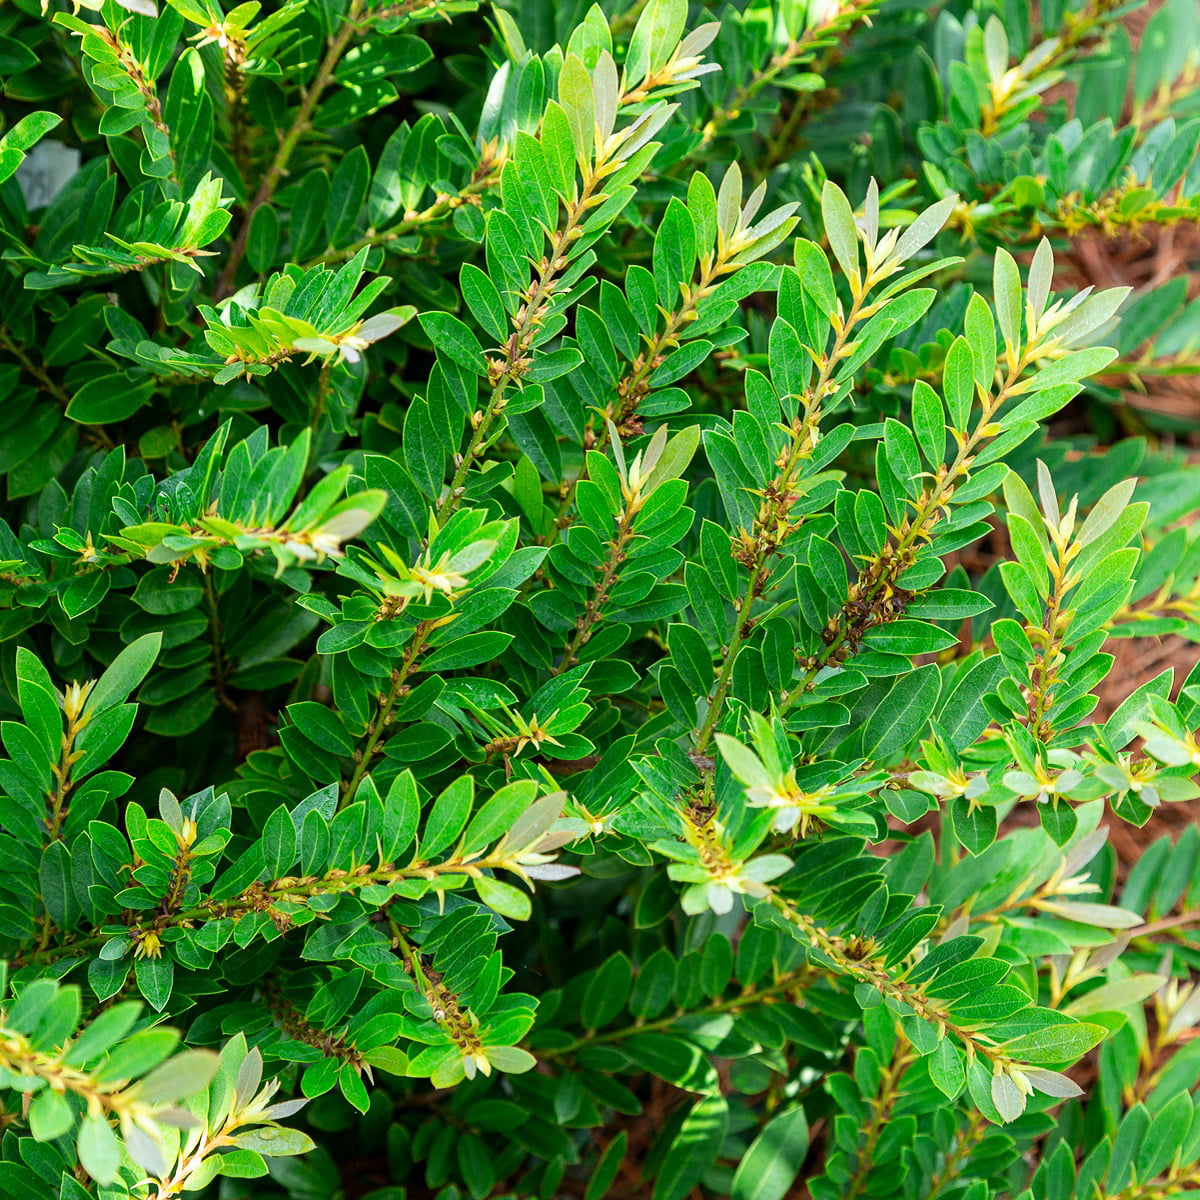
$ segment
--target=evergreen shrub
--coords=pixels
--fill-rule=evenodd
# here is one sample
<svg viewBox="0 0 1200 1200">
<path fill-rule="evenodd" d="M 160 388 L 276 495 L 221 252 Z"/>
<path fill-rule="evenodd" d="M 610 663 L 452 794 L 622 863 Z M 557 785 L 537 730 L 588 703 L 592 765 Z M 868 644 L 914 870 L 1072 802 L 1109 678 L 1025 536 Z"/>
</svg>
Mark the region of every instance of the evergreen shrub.
<svg viewBox="0 0 1200 1200">
<path fill-rule="evenodd" d="M 0 11 L 0 960 L 0 1195 L 35 1200 L 287 1197 L 291 1200 L 650 1197 L 1156 1200 L 1200 1188 L 1197 826 L 1183 821 L 1121 863 L 1106 837 L 1198 797 L 1200 672 L 1112 673 L 1118 639 L 1200 638 L 1200 472 L 1186 450 L 1196 422 L 1125 401 L 1195 370 L 1200 314 L 1184 276 L 1092 290 L 1080 248 L 1186 243 L 1200 209 L 1200 29 L 1195 0 L 1168 0 L 1143 21 L 1114 0 L 735 0 L 510 0 L 491 10 L 471 0 L 109 0 L 14 0 Z"/>
</svg>

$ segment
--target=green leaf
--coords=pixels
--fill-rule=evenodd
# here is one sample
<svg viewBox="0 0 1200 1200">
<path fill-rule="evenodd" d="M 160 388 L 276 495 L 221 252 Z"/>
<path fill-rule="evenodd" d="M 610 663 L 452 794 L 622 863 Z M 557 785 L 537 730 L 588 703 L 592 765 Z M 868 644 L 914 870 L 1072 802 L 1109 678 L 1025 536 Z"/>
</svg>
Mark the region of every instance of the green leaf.
<svg viewBox="0 0 1200 1200">
<path fill-rule="evenodd" d="M 884 422 L 884 451 L 887 467 L 895 477 L 902 491 L 907 494 L 916 494 L 920 487 L 921 463 L 916 441 L 908 427 L 891 417 Z"/>
<path fill-rule="evenodd" d="M 23 117 L 0 138 L 0 147 L 14 149 L 20 151 L 28 151 L 43 137 L 62 123 L 62 117 L 56 114 L 42 111 L 31 113 Z"/>
<path fill-rule="evenodd" d="M 88 1024 L 74 1040 L 63 1060 L 70 1066 L 84 1066 L 103 1055 L 124 1038 L 132 1028 L 142 1010 L 139 1002 L 125 1001 L 108 1008 Z"/>
<path fill-rule="evenodd" d="M 905 618 L 901 618 L 872 628 L 864 638 L 864 643 L 871 648 L 899 654 L 911 655 L 937 652 L 955 644 L 957 640 L 956 636 L 924 622 Z"/>
<path fill-rule="evenodd" d="M 367 199 L 371 171 L 365 145 L 358 145 L 342 155 L 331 179 L 329 195 L 325 215 L 326 236 L 330 247 L 340 246 L 351 238 L 360 213 Z"/>
<path fill-rule="evenodd" d="M 104 425 L 127 419 L 148 402 L 154 390 L 154 378 L 131 379 L 129 372 L 99 377 L 86 383 L 75 393 L 66 409 L 67 418 L 82 424 Z"/>
<path fill-rule="evenodd" d="M 993 1075 L 991 1089 L 992 1100 L 1003 1122 L 1007 1123 L 1017 1119 L 1023 1113 L 1025 1106 L 1025 1096 L 1018 1088 L 1010 1076 L 1000 1071 Z"/>
<path fill-rule="evenodd" d="M 420 842 L 420 855 L 426 860 L 431 860 L 446 849 L 459 837 L 466 825 L 474 801 L 474 779 L 470 776 L 462 776 L 447 786 L 435 802 L 425 823 Z"/>
<path fill-rule="evenodd" d="M 941 687 L 940 674 L 935 664 L 926 664 L 902 679 L 892 688 L 867 719 L 863 734 L 863 753 L 877 761 L 885 761 L 923 732 L 926 724 L 936 705 Z"/>
<path fill-rule="evenodd" d="M 112 581 L 106 572 L 97 571 L 72 578 L 59 594 L 59 601 L 64 611 L 70 618 L 75 619 L 84 615 L 98 606 L 108 593 Z"/>
<path fill-rule="evenodd" d="M 552 100 L 547 104 L 542 126 L 542 145 L 545 151 L 545 161 L 551 185 L 561 198 L 567 199 L 572 195 L 575 183 L 574 144 L 571 122 L 561 105 Z"/>
<path fill-rule="evenodd" d="M 256 1152 L 268 1158 L 301 1155 L 315 1149 L 315 1144 L 309 1136 L 300 1130 L 278 1127 L 265 1127 L 235 1134 L 232 1140 L 238 1147 Z"/>
<path fill-rule="evenodd" d="M 808 1124 L 803 1107 L 797 1106 L 774 1115 L 763 1128 L 739 1163 L 731 1185 L 730 1200 L 783 1200 L 797 1177 L 806 1157 L 809 1140 Z"/>
<path fill-rule="evenodd" d="M 145 678 L 157 658 L 163 639 L 161 631 L 142 635 L 122 650 L 92 687 L 84 707 L 84 712 L 97 715 L 125 701 L 133 691 Z"/>
<path fill-rule="evenodd" d="M 482 805 L 471 820 L 463 837 L 463 853 L 469 855 L 494 843 L 511 828 L 518 818 L 536 798 L 537 786 L 535 782 L 527 780 L 518 780 L 500 789 Z"/>
<path fill-rule="evenodd" d="M 927 463 L 934 468 L 942 464 L 946 446 L 946 421 L 942 403 L 933 388 L 923 381 L 919 380 L 914 383 L 912 403 L 913 426 L 920 449 Z"/>
<path fill-rule="evenodd" d="M 366 1062 L 390 1074 L 401 1077 L 408 1074 L 409 1057 L 395 1047 L 386 1045 L 374 1048 L 363 1056 Z"/>
<path fill-rule="evenodd" d="M 602 1028 L 616 1018 L 624 1009 L 628 999 L 633 976 L 631 963 L 625 954 L 619 953 L 612 956 L 593 974 L 583 995 L 581 1011 L 581 1020 L 586 1029 L 592 1030 Z"/>
<path fill-rule="evenodd" d="M 1085 1017 L 1093 1014 L 1119 1012 L 1142 1003 L 1167 981 L 1163 975 L 1145 974 L 1111 981 L 1089 991 L 1069 1004 L 1066 1011 L 1073 1017 Z"/>
<path fill-rule="evenodd" d="M 956 337 L 946 357 L 943 375 L 946 403 L 953 429 L 965 433 L 968 429 L 975 391 L 975 363 L 970 346 L 964 337 Z"/>
<path fill-rule="evenodd" d="M 586 171 L 592 161 L 595 124 L 595 105 L 592 81 L 582 61 L 574 55 L 568 55 L 562 66 L 559 77 L 559 101 L 568 121 L 575 152 L 575 157 L 581 168 Z"/>
<path fill-rule="evenodd" d="M 685 1118 L 662 1161 L 652 1193 L 652 1200 L 683 1200 L 698 1183 L 719 1152 L 729 1121 L 728 1103 L 721 1094 L 703 1098 L 694 1106 Z"/>
<path fill-rule="evenodd" d="M 672 955 L 664 948 L 659 948 L 638 969 L 628 1001 L 629 1010 L 635 1016 L 641 1018 L 655 1018 L 664 1010 L 670 1001 L 675 981 L 676 964 Z M 672 904 L 675 894 L 671 893 Z"/>
<path fill-rule="evenodd" d="M 29 1107 L 28 1118 L 30 1132 L 37 1141 L 51 1141 L 69 1132 L 75 1123 L 75 1114 L 64 1095 L 49 1088 L 45 1088 L 34 1097 Z"/>
<path fill-rule="evenodd" d="M 110 1050 L 94 1073 L 98 1083 L 109 1083 L 126 1080 L 144 1074 L 167 1058 L 178 1045 L 180 1034 L 172 1029 L 159 1027 L 143 1030 L 121 1041 Z"/>
<path fill-rule="evenodd" d="M 960 752 L 974 742 L 992 720 L 983 701 L 1007 674 L 1004 662 L 997 654 L 981 659 L 961 675 L 955 682 L 942 705 L 938 723 L 947 735 L 952 748 Z"/>
<path fill-rule="evenodd" d="M 1092 509 L 1088 515 L 1076 536 L 1077 543 L 1082 546 L 1086 545 L 1100 537 L 1112 526 L 1127 507 L 1134 491 L 1136 480 L 1130 479 L 1121 482 L 1108 489 Z"/>
<path fill-rule="evenodd" d="M 1142 923 L 1140 915 L 1118 906 L 1080 901 L 1055 900 L 1044 904 L 1046 910 L 1066 919 L 1088 925 L 1093 925 L 1108 929 L 1134 928 Z"/>
<path fill-rule="evenodd" d="M 680 1087 L 691 1091 L 708 1092 L 717 1086 L 716 1072 L 698 1048 L 680 1038 L 655 1033 L 633 1035 L 622 1042 L 622 1052 L 638 1067 Z"/>
<path fill-rule="evenodd" d="M 750 749 L 728 735 L 716 734 L 715 739 L 723 757 L 738 780 L 746 786 L 763 787 L 770 785 L 770 778 L 762 762 Z"/>
<path fill-rule="evenodd" d="M 575 347 L 563 347 L 550 352 L 536 354 L 526 370 L 525 379 L 530 382 L 547 382 L 561 377 L 574 370 L 583 360 L 581 353 Z"/>
<path fill-rule="evenodd" d="M 260 273 L 266 273 L 274 262 L 278 251 L 280 232 L 278 213 L 271 204 L 262 204 L 254 213 L 250 221 L 246 253 L 247 261 Z"/>
<path fill-rule="evenodd" d="M 511 1074 L 518 1074 L 528 1072 L 536 1065 L 536 1060 L 532 1054 L 516 1046 L 487 1046 L 486 1053 L 489 1060 L 499 1071 Z"/>
<path fill-rule="evenodd" d="M 265 825 L 262 839 L 264 864 L 269 878 L 274 879 L 284 876 L 295 863 L 297 854 L 297 830 L 291 814 L 285 806 L 279 806 L 272 814 Z"/>
<path fill-rule="evenodd" d="M 439 353 L 443 353 L 454 363 L 480 374 L 484 374 L 483 349 L 474 333 L 462 321 L 448 313 L 432 311 L 419 314 L 419 322 Z"/>
<path fill-rule="evenodd" d="M 696 425 L 688 425 L 668 439 L 659 458 L 642 489 L 643 495 L 648 496 L 658 487 L 669 480 L 681 477 L 687 469 L 700 443 L 700 428 Z"/>
<path fill-rule="evenodd" d="M 994 386 L 996 362 L 996 343 L 995 326 L 991 311 L 983 297 L 977 293 L 970 298 L 964 320 L 964 330 L 972 355 L 975 381 L 982 390 L 990 392 Z"/>
<path fill-rule="evenodd" d="M 642 10 L 627 49 L 625 61 L 625 86 L 630 90 L 665 65 L 678 44 L 685 27 L 688 7 L 687 0 L 650 0 Z"/>
<path fill-rule="evenodd" d="M 857 233 L 853 211 L 844 193 L 828 179 L 823 186 L 821 198 L 821 210 L 826 235 L 836 259 L 847 277 L 857 277 L 859 261 Z"/>
<path fill-rule="evenodd" d="M 509 646 L 513 639 L 513 634 L 485 631 L 463 636 L 435 650 L 422 664 L 423 670 L 435 672 L 465 668 L 493 660 Z"/>
<path fill-rule="evenodd" d="M 103 1115 L 85 1115 L 80 1124 L 77 1142 L 77 1150 L 80 1162 L 89 1175 L 100 1184 L 109 1184 L 116 1180 L 120 1164 L 120 1149 L 116 1135 Z"/>
<path fill-rule="evenodd" d="M 1004 1053 L 1015 1061 L 1035 1064 L 1058 1063 L 1073 1063 L 1094 1047 L 1107 1036 L 1107 1032 L 1102 1026 L 1073 1021 L 1069 1023 L 1055 1024 L 1004 1043 Z"/>
<path fill-rule="evenodd" d="M 1037 390 L 1041 391 L 1076 382 L 1099 373 L 1117 357 L 1117 351 L 1107 347 L 1095 347 L 1074 352 L 1056 360 L 1033 377 L 1033 383 Z"/>
<path fill-rule="evenodd" d="M 993 289 L 999 326 L 1009 355 L 1017 354 L 1022 344 L 1021 333 L 1022 290 L 1019 271 L 1015 261 L 1005 249 L 999 248 L 996 252 L 993 274 Z"/>
<path fill-rule="evenodd" d="M 152 1105 L 168 1103 L 194 1095 L 207 1087 L 216 1074 L 219 1064 L 218 1055 L 206 1050 L 185 1050 L 156 1068 L 139 1083 L 137 1093 L 141 1100 Z"/>
<path fill-rule="evenodd" d="M 1110 289 L 1091 295 L 1052 330 L 1052 335 L 1060 340 L 1063 345 L 1070 346 L 1083 340 L 1110 320 L 1132 289 L 1126 287 Z"/>
<path fill-rule="evenodd" d="M 513 920 L 522 921 L 529 919 L 532 909 L 530 897 L 516 886 L 494 878 L 483 876 L 473 880 L 475 889 L 481 901 L 494 911 Z"/>
<path fill-rule="evenodd" d="M 627 1132 L 622 1130 L 608 1143 L 593 1170 L 584 1192 L 584 1200 L 603 1200 L 614 1182 L 624 1160 L 627 1144 Z"/>
<path fill-rule="evenodd" d="M 966 1073 L 962 1053 L 948 1035 L 943 1034 L 934 1050 L 927 1058 L 930 1077 L 934 1084 L 948 1099 L 953 1100 L 959 1096 L 966 1084 Z"/>
<path fill-rule="evenodd" d="M 475 265 L 469 263 L 464 265 L 460 274 L 460 286 L 471 313 L 488 334 L 500 341 L 506 337 L 507 318 L 499 292 L 488 276 Z"/>
<path fill-rule="evenodd" d="M 706 696 L 714 684 L 711 653 L 699 632 L 687 624 L 672 624 L 668 629 L 668 641 L 672 662 L 694 695 L 698 697 Z"/>
<path fill-rule="evenodd" d="M 958 201 L 958 195 L 952 194 L 939 200 L 919 214 L 905 229 L 896 243 L 895 254 L 898 261 L 902 263 L 908 260 L 931 240 L 942 228 Z"/>
<path fill-rule="evenodd" d="M 163 1011 L 170 998 L 174 983 L 174 964 L 171 958 L 164 954 L 160 957 L 152 957 L 138 958 L 135 963 L 135 977 L 141 994 L 155 1011 Z"/>
<path fill-rule="evenodd" d="M 655 235 L 653 249 L 653 273 L 659 303 L 668 310 L 673 309 L 680 299 L 680 287 L 691 283 L 696 261 L 696 234 L 692 218 L 681 201 L 673 198 L 668 204 L 666 212 Z"/>
</svg>

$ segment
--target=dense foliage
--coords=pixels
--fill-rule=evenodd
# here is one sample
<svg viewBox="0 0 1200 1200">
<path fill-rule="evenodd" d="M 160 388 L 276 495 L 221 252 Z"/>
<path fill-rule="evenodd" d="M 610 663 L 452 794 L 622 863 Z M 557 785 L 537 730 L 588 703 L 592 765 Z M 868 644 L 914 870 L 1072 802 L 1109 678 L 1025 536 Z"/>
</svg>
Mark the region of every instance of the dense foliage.
<svg viewBox="0 0 1200 1200">
<path fill-rule="evenodd" d="M 0 11 L 0 709 L 0 1194 L 36 1200 L 220 1197 L 730 1197 L 1159 1198 L 1200 1187 L 1200 1084 L 1197 829 L 1157 840 L 1122 878 L 1106 830 L 1198 796 L 1200 670 L 1140 680 L 1098 711 L 1115 639 L 1200 634 L 1200 473 L 1175 441 L 1187 424 L 1122 407 L 1122 393 L 1194 364 L 1200 319 L 1184 278 L 1094 292 L 1060 269 L 1076 238 L 1154 237 L 1200 212 L 1200 25 L 1194 0 L 1167 0 L 1141 29 L 1137 55 L 1114 0 L 811 0 L 515 1 L 485 12 L 472 0 L 165 0 L 15 0 Z"/>
</svg>

